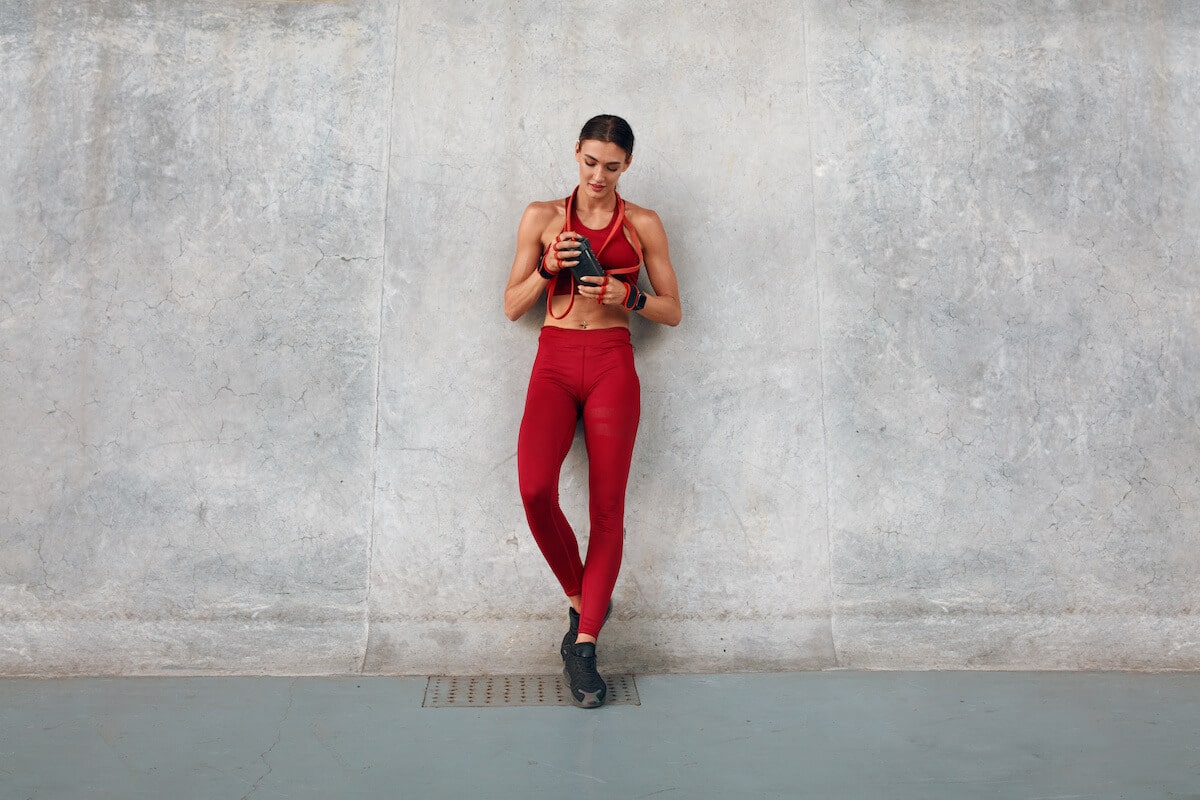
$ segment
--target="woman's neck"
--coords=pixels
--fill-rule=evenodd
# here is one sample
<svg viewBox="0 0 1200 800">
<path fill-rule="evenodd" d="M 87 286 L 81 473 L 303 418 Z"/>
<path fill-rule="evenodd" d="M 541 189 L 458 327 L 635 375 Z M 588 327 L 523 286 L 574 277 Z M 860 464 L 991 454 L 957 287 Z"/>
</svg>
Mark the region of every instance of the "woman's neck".
<svg viewBox="0 0 1200 800">
<path fill-rule="evenodd" d="M 606 198 L 594 199 L 587 196 L 584 192 L 577 190 L 575 198 L 575 204 L 576 213 L 581 216 L 597 216 L 611 215 L 617 203 L 616 189 Z"/>
</svg>

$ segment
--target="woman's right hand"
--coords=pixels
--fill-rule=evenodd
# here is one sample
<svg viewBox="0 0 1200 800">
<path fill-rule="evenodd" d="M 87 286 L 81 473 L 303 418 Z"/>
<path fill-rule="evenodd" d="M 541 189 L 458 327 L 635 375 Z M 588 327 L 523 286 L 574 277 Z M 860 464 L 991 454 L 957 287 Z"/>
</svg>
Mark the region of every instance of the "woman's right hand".
<svg viewBox="0 0 1200 800">
<path fill-rule="evenodd" d="M 577 264 L 580 252 L 576 243 L 581 237 L 580 233 L 564 231 L 558 234 L 552 242 L 548 245 L 544 258 L 545 269 L 552 274 L 556 274 L 563 269 L 569 269 Z"/>
</svg>

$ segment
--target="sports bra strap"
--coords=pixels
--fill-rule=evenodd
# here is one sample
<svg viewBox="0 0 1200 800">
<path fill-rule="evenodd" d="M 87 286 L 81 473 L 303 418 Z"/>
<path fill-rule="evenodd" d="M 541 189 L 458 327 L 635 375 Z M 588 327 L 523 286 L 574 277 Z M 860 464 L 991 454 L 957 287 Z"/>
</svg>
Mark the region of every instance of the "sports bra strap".
<svg viewBox="0 0 1200 800">
<path fill-rule="evenodd" d="M 628 221 L 625 212 L 625 201 L 615 192 L 617 203 L 617 222 L 613 224 L 607 238 L 596 252 L 597 258 L 612 241 L 619 230 L 629 229 L 632 245 L 640 263 L 634 266 L 622 268 L 604 268 L 607 275 L 615 275 L 636 274 L 642 268 L 643 252 L 635 227 Z M 547 313 L 556 320 L 564 319 L 573 308 L 575 279 L 572 274 L 572 288 L 570 301 L 562 316 L 555 315 L 551 306 L 558 272 L 556 278 L 550 282 L 547 288 Z M 565 223 L 563 232 L 572 232 L 572 213 L 578 186 L 565 200 Z"/>
</svg>

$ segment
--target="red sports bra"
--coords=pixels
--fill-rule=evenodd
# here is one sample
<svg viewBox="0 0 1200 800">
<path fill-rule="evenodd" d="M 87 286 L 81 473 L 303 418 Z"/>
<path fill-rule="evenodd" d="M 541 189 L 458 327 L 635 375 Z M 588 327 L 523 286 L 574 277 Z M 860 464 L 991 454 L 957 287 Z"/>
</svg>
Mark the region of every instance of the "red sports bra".
<svg viewBox="0 0 1200 800">
<path fill-rule="evenodd" d="M 616 193 L 616 206 L 609 223 L 604 229 L 596 230 L 588 228 L 582 224 L 575 210 L 577 188 L 565 200 L 565 232 L 577 231 L 588 239 L 601 265 L 609 276 L 627 282 L 636 283 L 642 262 L 642 250 L 636 230 L 625 216 L 625 201 Z M 555 319 L 564 319 L 573 307 L 576 282 L 573 272 L 563 269 L 547 287 L 547 312 Z M 569 293 L 571 297 L 568 307 L 561 316 L 555 315 L 550 306 L 555 293 Z M 626 228 L 629 232 L 632 243 L 622 234 Z"/>
</svg>

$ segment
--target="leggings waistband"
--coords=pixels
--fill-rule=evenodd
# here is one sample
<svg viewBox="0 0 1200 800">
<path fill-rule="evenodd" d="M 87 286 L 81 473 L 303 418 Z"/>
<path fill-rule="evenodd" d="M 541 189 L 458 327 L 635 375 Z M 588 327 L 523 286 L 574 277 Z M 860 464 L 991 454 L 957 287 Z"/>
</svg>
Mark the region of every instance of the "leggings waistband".
<svg viewBox="0 0 1200 800">
<path fill-rule="evenodd" d="M 616 327 L 596 329 L 571 329 L 552 326 L 542 326 L 538 342 L 557 344 L 586 346 L 591 345 L 627 343 L 631 342 L 629 329 L 625 327 Z"/>
</svg>

